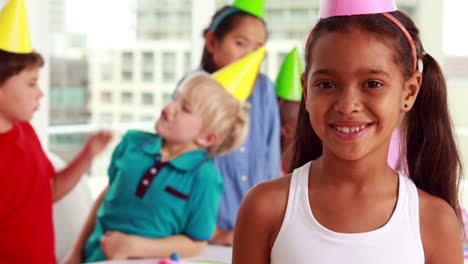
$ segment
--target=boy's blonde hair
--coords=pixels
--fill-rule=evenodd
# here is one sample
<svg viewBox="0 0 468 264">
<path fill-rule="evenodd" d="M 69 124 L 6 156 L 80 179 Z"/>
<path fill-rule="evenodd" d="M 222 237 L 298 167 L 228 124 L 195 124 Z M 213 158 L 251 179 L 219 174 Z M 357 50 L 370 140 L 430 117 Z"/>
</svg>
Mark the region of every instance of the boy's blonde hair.
<svg viewBox="0 0 468 264">
<path fill-rule="evenodd" d="M 208 155 L 212 156 L 225 154 L 230 152 L 239 147 L 244 141 L 247 136 L 248 130 L 248 113 L 249 105 L 246 103 L 241 103 L 225 90 L 210 74 L 204 73 L 195 73 L 187 78 L 181 85 L 181 89 L 188 100 L 194 103 L 195 107 L 201 111 L 203 116 L 203 128 L 202 132 L 207 133 L 215 133 L 218 138 L 217 142 L 208 148 Z"/>
</svg>

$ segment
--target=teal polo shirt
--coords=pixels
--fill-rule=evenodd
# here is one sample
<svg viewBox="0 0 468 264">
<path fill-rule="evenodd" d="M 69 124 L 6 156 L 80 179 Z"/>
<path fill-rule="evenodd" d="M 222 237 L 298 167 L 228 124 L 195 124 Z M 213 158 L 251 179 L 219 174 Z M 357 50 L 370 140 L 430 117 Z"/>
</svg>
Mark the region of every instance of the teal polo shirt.
<svg viewBox="0 0 468 264">
<path fill-rule="evenodd" d="M 85 262 L 104 260 L 105 258 L 100 246 L 100 238 L 107 231 L 119 231 L 126 234 L 140 236 L 148 238 L 162 238 L 180 234 L 185 235 L 195 240 L 210 240 L 215 230 L 219 203 L 223 192 L 223 179 L 211 160 L 206 154 L 206 149 L 199 149 L 185 153 L 170 161 L 161 168 L 159 160 L 161 156 L 162 138 L 155 134 L 139 131 L 128 131 L 114 151 L 108 170 L 109 180 L 109 188 L 101 205 L 98 210 L 95 226 L 85 246 L 84 257 Z M 147 180 L 144 175 L 154 174 L 154 178 Z M 137 190 L 141 191 L 142 183 L 145 191 L 137 195 Z"/>
</svg>

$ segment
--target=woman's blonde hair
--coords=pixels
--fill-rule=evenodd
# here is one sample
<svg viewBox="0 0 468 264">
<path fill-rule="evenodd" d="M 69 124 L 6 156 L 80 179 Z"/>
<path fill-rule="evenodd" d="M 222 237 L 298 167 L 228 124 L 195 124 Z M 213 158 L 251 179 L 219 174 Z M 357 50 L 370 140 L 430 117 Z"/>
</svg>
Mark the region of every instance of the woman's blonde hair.
<svg viewBox="0 0 468 264">
<path fill-rule="evenodd" d="M 248 103 L 242 103 L 236 99 L 230 94 L 209 74 L 200 72 L 189 76 L 181 85 L 181 89 L 188 100 L 194 103 L 195 107 L 201 111 L 203 116 L 203 132 L 208 133 L 215 133 L 218 139 L 216 143 L 208 148 L 208 155 L 212 156 L 226 154 L 236 149 L 243 143 L 247 136 L 249 119 L 248 116 L 249 107 Z"/>
</svg>

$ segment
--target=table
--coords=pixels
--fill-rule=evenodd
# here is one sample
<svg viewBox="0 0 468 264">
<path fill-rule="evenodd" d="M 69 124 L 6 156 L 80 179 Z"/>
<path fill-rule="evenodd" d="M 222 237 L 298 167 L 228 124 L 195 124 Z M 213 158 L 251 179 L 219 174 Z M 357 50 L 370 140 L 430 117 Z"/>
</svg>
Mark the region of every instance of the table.
<svg viewBox="0 0 468 264">
<path fill-rule="evenodd" d="M 191 261 L 189 260 L 208 261 L 205 263 L 222 264 L 230 264 L 231 262 L 232 251 L 232 247 L 212 245 L 208 245 L 199 256 L 193 258 L 187 259 L 182 259 L 184 260 Z M 131 260 L 114 260 L 98 262 L 94 262 L 94 264 L 155 264 L 158 259 L 133 259 Z"/>
<path fill-rule="evenodd" d="M 231 264 L 232 247 L 211 245 L 208 245 L 201 254 L 201 255 L 191 259 L 193 260 L 204 260 L 208 263 L 212 262 L 214 264 Z M 138 260 L 120 260 L 96 262 L 92 264 L 155 264 L 158 259 L 140 259 Z M 464 264 L 468 264 L 468 259 L 465 259 Z"/>
</svg>

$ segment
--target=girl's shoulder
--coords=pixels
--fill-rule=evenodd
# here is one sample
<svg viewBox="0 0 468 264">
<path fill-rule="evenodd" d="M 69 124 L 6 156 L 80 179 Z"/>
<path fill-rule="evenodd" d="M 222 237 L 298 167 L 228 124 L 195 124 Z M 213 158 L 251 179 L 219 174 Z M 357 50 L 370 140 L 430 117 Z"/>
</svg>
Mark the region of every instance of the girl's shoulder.
<svg viewBox="0 0 468 264">
<path fill-rule="evenodd" d="M 426 259 L 433 257 L 434 258 L 439 258 L 447 252 L 451 254 L 459 247 L 462 252 L 462 229 L 458 220 L 457 215 L 450 205 L 445 201 L 418 188 L 419 202 L 419 219 L 421 236 Z"/>
<path fill-rule="evenodd" d="M 264 243 L 270 247 L 272 246 L 281 227 L 286 211 L 289 192 L 289 185 L 291 181 L 291 175 L 287 175 L 274 180 L 269 181 L 258 184 L 249 191 L 242 201 L 239 211 L 236 223 L 236 234 L 250 234 L 262 243 Z M 255 228 L 251 223 L 254 223 Z"/>
<path fill-rule="evenodd" d="M 261 199 L 270 198 L 265 200 L 275 199 L 275 197 L 280 198 L 285 195 L 286 199 L 288 193 L 291 180 L 292 174 L 287 174 L 289 175 L 282 176 L 278 178 L 260 183 L 256 185 L 249 191 L 248 195 L 251 195 Z"/>
<path fill-rule="evenodd" d="M 420 223 L 423 224 L 428 224 L 436 226 L 439 224 L 449 224 L 453 222 L 458 223 L 456 214 L 452 208 L 447 202 L 440 198 L 430 194 L 423 190 L 418 188 L 419 203 Z"/>
<path fill-rule="evenodd" d="M 287 175 L 279 178 L 261 183 L 258 184 L 251 189 L 244 198 L 241 207 L 252 215 L 257 215 L 261 218 L 276 219 L 282 220 L 286 209 L 289 192 L 289 188 L 291 180 L 291 175 Z"/>
</svg>

